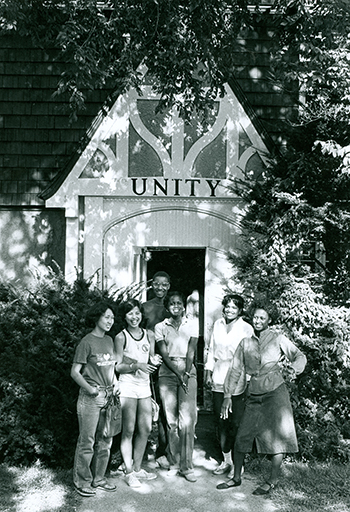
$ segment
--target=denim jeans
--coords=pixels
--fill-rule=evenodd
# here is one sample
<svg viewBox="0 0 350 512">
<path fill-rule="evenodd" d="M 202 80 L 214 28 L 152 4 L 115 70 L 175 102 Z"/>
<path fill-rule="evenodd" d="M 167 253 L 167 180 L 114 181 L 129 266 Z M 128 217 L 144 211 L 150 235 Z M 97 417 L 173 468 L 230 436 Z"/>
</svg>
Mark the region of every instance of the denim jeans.
<svg viewBox="0 0 350 512">
<path fill-rule="evenodd" d="M 180 458 L 180 470 L 184 473 L 192 472 L 193 466 L 192 461 L 194 445 L 195 426 L 197 421 L 197 383 L 196 370 L 194 366 L 192 367 L 188 381 L 188 393 L 186 394 L 180 384 L 179 380 L 174 373 L 163 364 L 159 373 L 159 388 L 167 422 L 169 450 L 170 459 L 173 464 Z M 185 371 L 185 360 L 180 358 L 172 361 L 182 373 Z"/>
<path fill-rule="evenodd" d="M 105 480 L 105 474 L 109 460 L 113 437 L 104 438 L 102 433 L 105 422 L 105 409 L 102 409 L 106 404 L 108 397 L 112 392 L 112 389 L 107 389 L 100 388 L 98 397 L 91 397 L 82 387 L 80 390 L 77 405 L 77 411 L 79 426 L 79 435 L 76 448 L 73 472 L 73 479 L 75 486 L 80 488 L 88 486 L 92 483 L 97 484 Z"/>
</svg>

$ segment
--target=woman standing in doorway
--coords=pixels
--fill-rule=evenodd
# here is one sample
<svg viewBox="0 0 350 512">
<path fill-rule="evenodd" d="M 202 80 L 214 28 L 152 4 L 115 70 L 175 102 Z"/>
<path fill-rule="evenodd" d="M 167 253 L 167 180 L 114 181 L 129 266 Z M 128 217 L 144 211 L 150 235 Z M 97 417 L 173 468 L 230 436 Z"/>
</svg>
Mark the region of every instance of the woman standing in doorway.
<svg viewBox="0 0 350 512">
<path fill-rule="evenodd" d="M 152 425 L 152 411 L 150 381 L 150 376 L 161 362 L 160 356 L 154 354 L 154 334 L 140 327 L 142 319 L 142 311 L 140 303 L 134 299 L 130 299 L 119 306 L 119 314 L 126 327 L 116 336 L 115 343 L 117 358 L 116 370 L 120 375 L 119 380 L 122 411 L 122 422 L 121 451 L 125 466 L 126 480 L 129 486 L 135 488 L 141 485 L 140 480 L 153 480 L 157 474 L 148 472 L 141 468 L 141 464 Z"/>
<path fill-rule="evenodd" d="M 232 398 L 232 411 L 226 420 L 221 418 L 221 408 L 224 398 L 224 381 L 233 361 L 233 357 L 240 341 L 244 338 L 253 334 L 253 327 L 242 318 L 244 306 L 244 299 L 238 294 L 226 294 L 222 301 L 223 316 L 214 323 L 208 351 L 207 361 L 205 365 L 205 384 L 211 388 L 213 393 L 213 405 L 214 419 L 218 434 L 223 460 L 212 473 L 219 475 L 229 472 L 229 478 L 233 476 L 233 466 L 234 444 L 239 425 L 244 413 L 246 381 L 243 374 Z"/>
<path fill-rule="evenodd" d="M 194 473 L 192 460 L 194 445 L 195 426 L 197 421 L 197 382 L 196 369 L 193 363 L 198 340 L 198 322 L 189 319 L 184 316 L 185 308 L 185 299 L 181 293 L 175 291 L 169 293 L 165 299 L 165 306 L 171 316 L 155 326 L 155 338 L 158 349 L 163 359 L 159 372 L 159 384 L 160 394 L 166 417 L 168 429 L 169 455 L 171 465 L 168 472 L 169 476 L 179 474 L 191 482 L 195 482 L 196 478 Z"/>
<path fill-rule="evenodd" d="M 79 433 L 74 462 L 73 479 L 76 490 L 81 495 L 87 497 L 94 496 L 97 488 L 107 491 L 115 491 L 116 487 L 106 481 L 105 476 L 113 438 L 103 436 L 106 411 L 105 407 L 111 394 L 117 392 L 118 385 L 115 373 L 116 356 L 112 338 L 106 334 L 111 328 L 114 322 L 114 313 L 108 303 L 101 302 L 92 307 L 86 315 L 86 323 L 94 329 L 82 339 L 76 349 L 70 376 L 80 387 L 77 405 L 77 410 L 79 425 Z"/>
<path fill-rule="evenodd" d="M 218 490 L 241 486 L 241 472 L 246 452 L 251 452 L 254 444 L 258 453 L 271 455 L 271 468 L 270 475 L 267 481 L 256 489 L 253 494 L 261 495 L 269 493 L 277 484 L 284 453 L 297 453 L 298 447 L 292 409 L 288 391 L 284 382 L 280 366 L 282 357 L 286 356 L 290 363 L 288 370 L 292 378 L 303 372 L 306 364 L 306 357 L 287 337 L 270 327 L 271 319 L 269 311 L 266 306 L 255 307 L 253 318 L 254 334 L 242 340 L 236 351 L 231 369 L 228 373 L 224 386 L 225 397 L 222 407 L 222 418 L 226 419 L 231 408 L 231 394 L 236 389 L 243 368 L 251 377 L 248 397 L 245 410 L 236 439 L 234 457 L 234 475 L 232 479 L 217 486 Z"/>
</svg>

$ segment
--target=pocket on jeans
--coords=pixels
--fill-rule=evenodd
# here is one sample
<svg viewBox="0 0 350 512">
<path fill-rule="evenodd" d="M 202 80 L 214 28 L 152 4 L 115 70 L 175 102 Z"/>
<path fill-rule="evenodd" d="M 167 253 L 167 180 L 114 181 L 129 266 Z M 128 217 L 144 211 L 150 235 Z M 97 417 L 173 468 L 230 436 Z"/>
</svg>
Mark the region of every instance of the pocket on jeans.
<svg viewBox="0 0 350 512">
<path fill-rule="evenodd" d="M 99 392 L 100 393 L 96 396 L 91 395 L 90 393 L 83 388 L 81 388 L 80 391 L 80 396 L 84 398 L 84 400 L 93 401 L 94 401 L 100 397 L 102 390 L 98 390 Z"/>
</svg>

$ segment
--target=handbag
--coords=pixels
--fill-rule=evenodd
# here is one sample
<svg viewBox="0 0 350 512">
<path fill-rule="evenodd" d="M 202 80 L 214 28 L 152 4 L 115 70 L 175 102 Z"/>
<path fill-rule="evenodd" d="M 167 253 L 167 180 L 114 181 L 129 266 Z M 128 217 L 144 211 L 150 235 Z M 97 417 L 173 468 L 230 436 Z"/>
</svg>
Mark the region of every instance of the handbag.
<svg viewBox="0 0 350 512">
<path fill-rule="evenodd" d="M 156 401 L 152 398 L 151 397 L 152 413 L 152 420 L 153 422 L 157 422 L 159 417 L 159 406 Z"/>
<path fill-rule="evenodd" d="M 111 394 L 104 408 L 106 410 L 105 419 L 105 423 L 103 431 L 103 437 L 112 437 L 120 433 L 122 429 L 122 416 L 121 405 L 120 400 L 118 395 Z"/>
<path fill-rule="evenodd" d="M 158 422 L 159 416 L 159 412 L 160 408 L 154 397 L 156 396 L 155 393 L 154 385 L 153 381 L 152 376 L 150 378 L 152 393 L 153 396 L 151 397 L 152 415 L 152 422 Z"/>
</svg>

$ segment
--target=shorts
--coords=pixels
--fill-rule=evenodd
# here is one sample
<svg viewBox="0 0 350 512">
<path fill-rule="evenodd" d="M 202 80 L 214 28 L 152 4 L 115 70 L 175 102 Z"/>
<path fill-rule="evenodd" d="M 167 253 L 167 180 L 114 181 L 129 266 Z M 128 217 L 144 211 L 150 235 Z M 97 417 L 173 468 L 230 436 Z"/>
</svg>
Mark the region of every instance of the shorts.
<svg viewBox="0 0 350 512">
<path fill-rule="evenodd" d="M 119 381 L 120 397 L 123 398 L 130 398 L 141 399 L 151 397 L 151 391 L 149 382 L 145 383 L 136 383 L 128 381 Z"/>
</svg>

